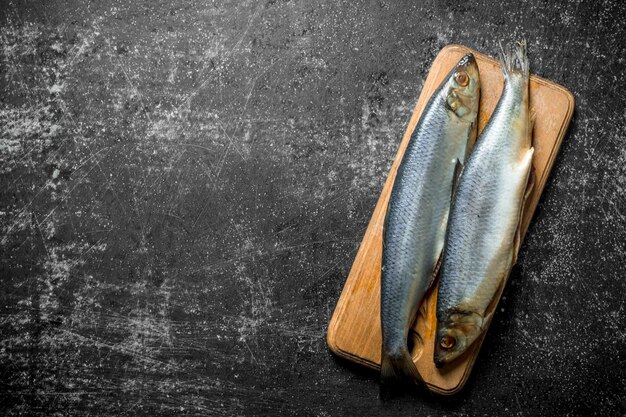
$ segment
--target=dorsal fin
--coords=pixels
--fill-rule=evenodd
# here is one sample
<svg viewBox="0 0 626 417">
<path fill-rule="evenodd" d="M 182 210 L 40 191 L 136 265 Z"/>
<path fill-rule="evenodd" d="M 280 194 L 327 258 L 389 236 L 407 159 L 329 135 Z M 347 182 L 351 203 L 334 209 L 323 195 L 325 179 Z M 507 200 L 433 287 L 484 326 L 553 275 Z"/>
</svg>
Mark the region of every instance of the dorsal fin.
<svg viewBox="0 0 626 417">
<path fill-rule="evenodd" d="M 526 187 L 520 210 L 518 227 L 514 239 L 513 245 L 512 262 L 512 266 L 516 263 L 518 255 L 519 250 L 521 245 L 521 237 L 522 221 L 523 217 L 524 209 L 529 198 L 535 186 L 536 180 L 535 170 L 531 165 Z"/>
<path fill-rule="evenodd" d="M 459 178 L 464 168 L 464 166 L 462 162 L 457 158 L 455 164 L 452 183 L 451 192 L 451 203 L 454 199 L 454 195 L 455 196 L 459 181 Z"/>
</svg>

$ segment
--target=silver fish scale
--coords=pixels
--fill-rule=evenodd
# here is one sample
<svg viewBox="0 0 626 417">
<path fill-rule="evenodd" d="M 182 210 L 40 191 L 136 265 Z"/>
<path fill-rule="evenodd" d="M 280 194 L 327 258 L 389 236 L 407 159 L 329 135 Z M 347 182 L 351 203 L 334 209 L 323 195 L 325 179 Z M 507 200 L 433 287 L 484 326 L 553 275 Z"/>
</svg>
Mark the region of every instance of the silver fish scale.
<svg viewBox="0 0 626 417">
<path fill-rule="evenodd" d="M 512 127 L 527 116 L 527 109 L 522 106 L 525 83 L 522 75 L 511 75 L 505 86 L 503 96 L 469 158 L 459 181 L 450 215 L 447 240 L 444 252 L 438 296 L 437 317 L 443 321 L 446 311 L 470 305 L 483 316 L 499 285 L 503 282 L 510 267 L 513 248 L 513 241 L 519 222 L 519 212 L 528 173 L 519 169 L 520 154 L 530 147 L 529 139 Z"/>
<path fill-rule="evenodd" d="M 406 348 L 406 333 L 418 306 L 419 299 L 424 293 L 431 280 L 431 275 L 442 249 L 449 206 L 456 158 L 463 160 L 470 132 L 469 126 L 450 118 L 445 106 L 445 95 L 440 92 L 437 98 L 430 103 L 413 133 L 398 171 L 390 198 L 384 236 L 382 280 L 382 302 L 383 340 L 387 343 L 386 350 Z"/>
</svg>

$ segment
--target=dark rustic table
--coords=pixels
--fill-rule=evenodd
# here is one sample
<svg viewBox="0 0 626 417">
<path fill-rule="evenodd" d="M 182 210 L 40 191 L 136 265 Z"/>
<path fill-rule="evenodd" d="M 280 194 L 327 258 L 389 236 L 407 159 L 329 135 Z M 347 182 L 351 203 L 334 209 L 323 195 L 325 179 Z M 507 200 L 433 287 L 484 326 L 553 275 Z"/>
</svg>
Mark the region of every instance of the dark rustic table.
<svg viewBox="0 0 626 417">
<path fill-rule="evenodd" d="M 623 415 L 626 411 L 626 310 L 626 99 L 626 7 L 620 2 L 463 2 L 209 1 L 3 1 L 0 15 L 0 414 L 31 415 L 408 415 Z M 334 358 L 325 347 L 325 329 L 432 59 L 443 46 L 456 42 L 493 55 L 499 42 L 527 37 L 533 72 L 564 85 L 575 94 L 577 110 L 468 386 L 453 398 L 408 393 L 384 404 L 378 400 L 378 375 Z"/>
</svg>

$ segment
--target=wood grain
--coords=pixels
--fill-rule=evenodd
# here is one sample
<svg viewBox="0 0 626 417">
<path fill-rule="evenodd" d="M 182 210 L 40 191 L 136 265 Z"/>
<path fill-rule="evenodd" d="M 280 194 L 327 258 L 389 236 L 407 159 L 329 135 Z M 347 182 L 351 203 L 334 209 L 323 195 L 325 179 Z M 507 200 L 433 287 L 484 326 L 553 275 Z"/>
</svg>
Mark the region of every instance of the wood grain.
<svg viewBox="0 0 626 417">
<path fill-rule="evenodd" d="M 481 80 L 481 93 L 479 117 L 479 131 L 483 129 L 494 109 L 502 91 L 503 79 L 499 61 L 459 45 L 451 45 L 441 50 L 433 63 L 368 226 L 328 328 L 327 339 L 328 346 L 334 353 L 357 363 L 376 369 L 380 366 L 381 329 L 380 324 L 380 277 L 382 254 L 382 229 L 389 198 L 397 170 L 411 134 L 430 96 L 449 71 L 465 53 L 473 52 L 478 63 Z M 574 105 L 573 95 L 563 87 L 531 74 L 531 106 L 536 113 L 536 118 L 533 138 L 535 149 L 533 164 L 536 177 L 536 185 L 529 198 L 522 217 L 522 236 L 525 235 L 573 113 Z M 419 313 L 411 335 L 414 341 L 413 358 L 429 389 L 440 394 L 454 394 L 463 387 L 468 378 L 481 346 L 484 336 L 458 360 L 438 370 L 433 364 L 434 337 L 436 329 L 435 309 L 436 305 L 436 287 L 428 293 Z"/>
</svg>

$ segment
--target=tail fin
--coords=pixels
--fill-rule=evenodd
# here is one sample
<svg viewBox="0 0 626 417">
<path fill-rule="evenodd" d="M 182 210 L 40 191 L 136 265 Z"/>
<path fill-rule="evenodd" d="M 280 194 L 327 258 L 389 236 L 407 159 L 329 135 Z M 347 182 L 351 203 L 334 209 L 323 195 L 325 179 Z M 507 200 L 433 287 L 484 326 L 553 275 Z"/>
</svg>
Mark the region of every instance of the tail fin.
<svg viewBox="0 0 626 417">
<path fill-rule="evenodd" d="M 526 40 L 522 40 L 508 46 L 506 50 L 500 45 L 501 50 L 499 53 L 505 84 L 511 81 L 513 77 L 516 81 L 514 84 L 523 88 L 523 94 L 524 104 L 528 107 L 530 96 L 529 63 L 527 52 L 527 45 Z M 526 124 L 527 134 L 527 143 L 529 147 L 532 146 L 532 135 L 535 117 L 533 110 L 528 110 L 528 123 Z M 521 87 L 519 83 L 520 78 L 523 83 Z"/>
<path fill-rule="evenodd" d="M 509 78 L 509 75 L 515 73 L 522 74 L 527 80 L 529 76 L 529 63 L 527 55 L 527 44 L 526 40 L 521 40 L 510 46 L 505 50 L 500 44 L 500 50 L 499 55 L 502 66 L 502 69 L 505 79 Z"/>
<path fill-rule="evenodd" d="M 381 368 L 381 380 L 380 393 L 381 399 L 387 399 L 390 395 L 393 388 L 399 385 L 402 381 L 407 379 L 418 385 L 424 385 L 424 381 L 416 367 L 408 350 L 406 348 L 397 355 L 387 355 L 383 352 Z"/>
</svg>

